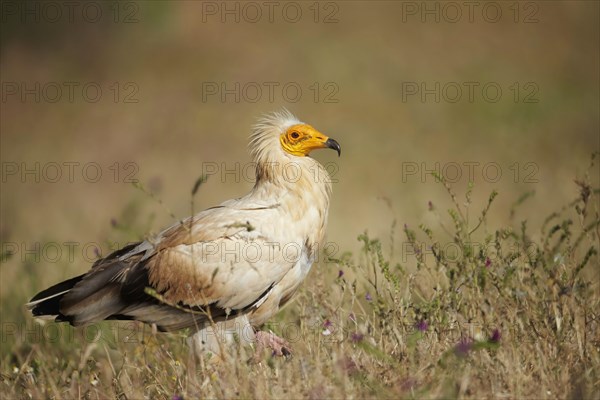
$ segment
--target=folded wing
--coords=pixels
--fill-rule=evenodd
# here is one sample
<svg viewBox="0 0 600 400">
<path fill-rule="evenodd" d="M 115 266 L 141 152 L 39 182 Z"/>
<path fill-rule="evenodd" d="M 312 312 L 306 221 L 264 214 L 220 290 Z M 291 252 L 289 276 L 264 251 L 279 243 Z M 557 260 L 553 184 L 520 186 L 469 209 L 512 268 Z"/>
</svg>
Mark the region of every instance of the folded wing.
<svg viewBox="0 0 600 400">
<path fill-rule="evenodd" d="M 272 217 L 273 212 L 270 208 L 238 209 L 219 207 L 202 212 L 192 220 L 185 221 L 166 230 L 153 242 L 147 241 L 130 245 L 96 262 L 88 273 L 56 285 L 36 295 L 28 305 L 35 316 L 52 316 L 57 321 L 67 321 L 74 325 L 81 325 L 106 319 L 133 319 L 156 325 L 159 329 L 168 331 L 186 328 L 202 329 L 211 319 L 216 322 L 247 312 L 264 301 L 274 286 L 294 267 L 296 260 L 282 251 L 284 247 L 296 249 L 300 244 L 294 242 L 290 245 L 273 240 L 261 226 L 266 217 Z"/>
</svg>

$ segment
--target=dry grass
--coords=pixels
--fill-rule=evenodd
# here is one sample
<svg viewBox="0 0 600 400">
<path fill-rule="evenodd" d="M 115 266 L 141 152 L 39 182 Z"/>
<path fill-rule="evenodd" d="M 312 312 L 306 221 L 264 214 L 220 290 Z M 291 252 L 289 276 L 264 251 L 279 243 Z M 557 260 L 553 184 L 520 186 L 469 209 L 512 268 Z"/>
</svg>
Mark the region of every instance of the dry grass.
<svg viewBox="0 0 600 400">
<path fill-rule="evenodd" d="M 53 324 L 39 325 L 18 315 L 14 330 L 8 329 L 4 318 L 2 364 L 0 389 L 4 398 L 438 398 L 598 398 L 600 387 L 600 301 L 597 271 L 600 221 L 598 205 L 600 190 L 591 187 L 587 175 L 578 181 L 580 192 L 572 203 L 547 218 L 543 226 L 530 232 L 526 219 L 516 226 L 488 227 L 485 218 L 496 194 L 492 193 L 485 208 L 471 203 L 471 189 L 462 197 L 454 193 L 452 187 L 441 180 L 449 194 L 447 215 L 432 203 L 429 210 L 440 223 L 437 227 L 420 226 L 414 230 L 405 225 L 401 236 L 393 222 L 389 249 L 379 240 L 360 234 L 362 250 L 357 254 L 344 253 L 317 265 L 295 302 L 266 327 L 290 340 L 295 352 L 291 359 L 275 358 L 266 353 L 261 364 L 251 362 L 252 349 L 233 346 L 225 359 L 218 362 L 190 357 L 183 335 L 153 334 L 150 329 L 136 323 L 104 323 L 82 329 Z M 471 208 L 481 209 L 474 222 L 467 219 Z"/>
</svg>

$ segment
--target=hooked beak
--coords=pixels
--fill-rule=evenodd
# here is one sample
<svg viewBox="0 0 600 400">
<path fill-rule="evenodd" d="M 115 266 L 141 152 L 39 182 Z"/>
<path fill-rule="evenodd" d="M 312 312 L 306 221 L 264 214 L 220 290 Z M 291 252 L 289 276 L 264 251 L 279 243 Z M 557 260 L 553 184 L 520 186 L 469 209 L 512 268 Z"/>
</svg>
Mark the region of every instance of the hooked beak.
<svg viewBox="0 0 600 400">
<path fill-rule="evenodd" d="M 329 137 L 325 143 L 325 145 L 326 147 L 337 151 L 338 155 L 338 157 L 341 156 L 341 147 L 339 143 L 335 140 L 330 138 Z"/>
</svg>

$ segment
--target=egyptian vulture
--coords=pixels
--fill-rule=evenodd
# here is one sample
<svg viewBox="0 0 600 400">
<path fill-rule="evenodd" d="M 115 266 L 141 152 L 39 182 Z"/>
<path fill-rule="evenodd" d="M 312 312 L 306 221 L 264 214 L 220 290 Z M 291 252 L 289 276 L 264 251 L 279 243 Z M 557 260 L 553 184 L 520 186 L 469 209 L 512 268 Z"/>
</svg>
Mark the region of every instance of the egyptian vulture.
<svg viewBox="0 0 600 400">
<path fill-rule="evenodd" d="M 265 116 L 254 126 L 249 147 L 256 169 L 256 184 L 246 196 L 226 201 L 171 226 L 151 239 L 129 245 L 95 262 L 87 273 L 57 284 L 35 295 L 27 305 L 35 317 L 45 317 L 79 326 L 103 320 L 137 320 L 154 326 L 161 331 L 173 331 L 188 328 L 193 334 L 190 341 L 196 352 L 208 351 L 219 354 L 224 344 L 231 341 L 235 334 L 243 342 L 271 347 L 278 355 L 289 353 L 289 345 L 285 340 L 258 329 L 290 300 L 309 271 L 323 242 L 327 220 L 331 189 L 330 176 L 321 164 L 308 155 L 314 149 L 329 148 L 341 153 L 340 144 L 284 110 Z"/>
</svg>

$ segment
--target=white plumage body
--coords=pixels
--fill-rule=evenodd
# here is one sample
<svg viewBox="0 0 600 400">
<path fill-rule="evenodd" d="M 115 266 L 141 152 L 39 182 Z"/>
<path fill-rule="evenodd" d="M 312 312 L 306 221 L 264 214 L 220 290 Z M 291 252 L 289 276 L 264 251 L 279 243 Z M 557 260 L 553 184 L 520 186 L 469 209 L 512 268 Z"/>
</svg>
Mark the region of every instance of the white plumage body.
<svg viewBox="0 0 600 400">
<path fill-rule="evenodd" d="M 266 117 L 254 129 L 250 144 L 251 155 L 257 166 L 255 187 L 246 196 L 228 201 L 199 213 L 166 229 L 155 237 L 117 252 L 95 263 L 91 271 L 83 275 L 65 293 L 66 281 L 39 294 L 29 304 L 35 315 L 50 315 L 56 309 L 57 321 L 65 320 L 78 325 L 102 319 L 135 319 L 156 325 L 163 330 L 193 328 L 196 332 L 193 341 L 197 349 L 218 351 L 218 338 L 226 340 L 234 333 L 244 341 L 253 341 L 255 329 L 263 324 L 288 302 L 308 273 L 322 245 L 326 226 L 331 188 L 329 175 L 319 163 L 307 155 L 313 148 L 330 147 L 339 150 L 338 144 L 307 125 L 303 124 L 286 111 Z"/>
</svg>

